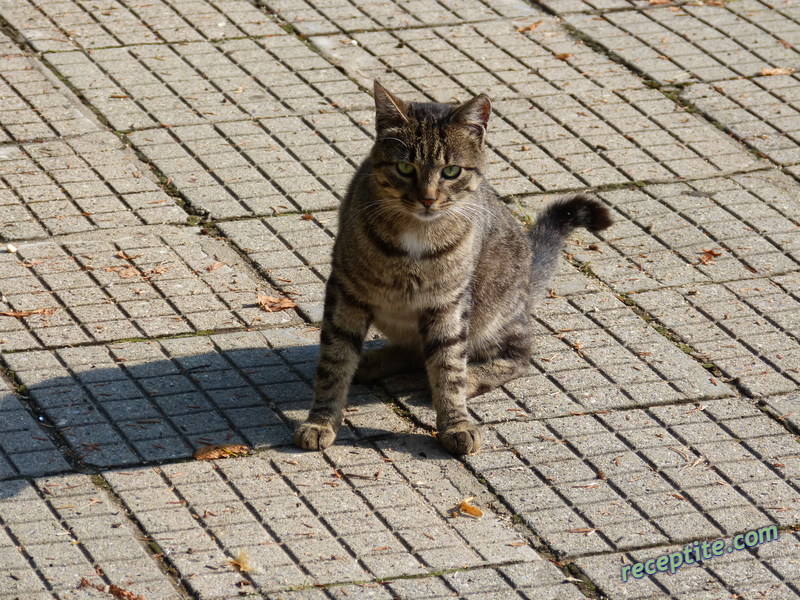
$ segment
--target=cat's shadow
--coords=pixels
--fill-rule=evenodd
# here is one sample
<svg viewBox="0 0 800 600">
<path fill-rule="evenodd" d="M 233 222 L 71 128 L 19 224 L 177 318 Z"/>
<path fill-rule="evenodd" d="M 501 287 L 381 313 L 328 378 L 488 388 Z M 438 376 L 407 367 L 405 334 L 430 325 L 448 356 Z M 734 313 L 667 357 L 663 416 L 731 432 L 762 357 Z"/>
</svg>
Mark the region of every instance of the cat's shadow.
<svg viewBox="0 0 800 600">
<path fill-rule="evenodd" d="M 272 449 L 287 453 L 304 452 L 293 445 L 293 430 L 306 416 L 311 404 L 318 345 L 308 344 L 279 348 L 256 347 L 224 349 L 221 342 L 212 352 L 201 352 L 188 341 L 166 340 L 162 342 L 115 343 L 97 351 L 92 362 L 77 360 L 71 365 L 67 352 L 58 357 L 59 367 L 44 371 L 38 364 L 20 365 L 16 372 L 26 391 L 12 438 L 6 440 L 5 468 L 0 471 L 0 499 L 16 495 L 23 486 L 23 477 L 44 476 L 73 471 L 101 472 L 106 470 L 191 460 L 195 451 L 204 445 L 244 444 L 255 450 Z M 430 453 L 432 436 L 423 429 L 415 431 L 413 425 L 397 431 L 369 423 L 369 413 L 382 403 L 381 411 L 404 410 L 386 401 L 388 394 L 377 389 L 383 384 L 352 387 L 351 404 L 365 408 L 357 426 L 343 427 L 335 445 L 389 445 L 409 454 Z M 385 385 L 396 387 L 414 382 L 414 388 L 426 385 L 422 373 L 391 377 Z M 0 406 L 18 405 L 19 396 L 10 391 L 0 396 Z M 410 397 L 410 402 L 425 406 L 424 393 Z"/>
</svg>

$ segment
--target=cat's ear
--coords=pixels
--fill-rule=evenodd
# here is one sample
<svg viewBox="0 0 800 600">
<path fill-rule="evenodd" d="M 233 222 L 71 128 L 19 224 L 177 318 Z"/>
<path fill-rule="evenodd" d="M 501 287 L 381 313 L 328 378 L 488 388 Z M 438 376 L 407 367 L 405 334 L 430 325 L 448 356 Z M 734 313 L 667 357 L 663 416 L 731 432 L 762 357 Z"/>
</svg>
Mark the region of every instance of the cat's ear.
<svg viewBox="0 0 800 600">
<path fill-rule="evenodd" d="M 376 80 L 374 83 L 374 96 L 376 112 L 376 128 L 379 130 L 392 126 L 401 125 L 408 122 L 408 118 L 407 114 L 408 104 L 393 95 Z"/>
<path fill-rule="evenodd" d="M 480 94 L 456 108 L 450 118 L 451 122 L 464 126 L 470 129 L 483 140 L 491 113 L 491 100 L 484 94 Z"/>
</svg>

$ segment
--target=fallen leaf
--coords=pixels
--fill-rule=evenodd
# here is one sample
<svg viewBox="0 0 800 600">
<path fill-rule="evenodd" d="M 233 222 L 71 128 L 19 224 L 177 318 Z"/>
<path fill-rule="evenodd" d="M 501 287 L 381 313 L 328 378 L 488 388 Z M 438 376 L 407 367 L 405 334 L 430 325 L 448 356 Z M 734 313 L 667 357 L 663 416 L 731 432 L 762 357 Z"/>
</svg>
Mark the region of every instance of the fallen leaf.
<svg viewBox="0 0 800 600">
<path fill-rule="evenodd" d="M 106 272 L 117 272 L 121 278 L 125 279 L 133 277 L 137 275 L 141 275 L 140 271 L 134 267 L 129 265 L 124 265 L 122 266 L 112 266 L 106 268 Z"/>
<path fill-rule="evenodd" d="M 166 273 L 169 269 L 169 267 L 162 265 L 157 265 L 152 269 L 143 275 L 145 276 L 155 274 L 162 274 Z"/>
<path fill-rule="evenodd" d="M 761 69 L 760 74 L 763 76 L 788 75 L 793 74 L 797 69 L 793 67 L 771 68 L 765 68 L 767 67 Z"/>
<path fill-rule="evenodd" d="M 710 264 L 714 262 L 714 258 L 721 256 L 722 252 L 718 250 L 712 249 L 707 249 L 703 248 L 702 253 L 700 257 L 698 262 L 704 265 Z"/>
<path fill-rule="evenodd" d="M 250 561 L 250 557 L 244 550 L 240 550 L 237 555 L 235 559 L 228 559 L 228 563 L 241 572 L 249 572 L 253 571 L 253 567 Z"/>
<path fill-rule="evenodd" d="M 555 55 L 555 58 L 559 60 L 565 61 L 572 57 L 573 55 L 569 53 L 561 53 Z"/>
<path fill-rule="evenodd" d="M 239 444 L 229 444 L 227 445 L 210 445 L 202 446 L 194 452 L 194 458 L 198 460 L 212 460 L 249 454 L 250 450 L 248 446 Z"/>
<path fill-rule="evenodd" d="M 79 587 L 84 588 L 89 587 L 110 595 L 117 600 L 144 600 L 144 598 L 120 587 L 115 585 L 104 585 L 94 584 L 90 582 L 85 578 L 82 578 Z"/>
<path fill-rule="evenodd" d="M 119 251 L 117 254 L 118 257 L 124 260 L 132 260 L 136 258 L 138 258 L 142 256 L 141 254 L 131 256 L 127 255 L 124 251 Z"/>
<path fill-rule="evenodd" d="M 273 297 L 258 293 L 257 296 L 258 305 L 266 312 L 275 312 L 290 309 L 298 306 L 291 299 L 284 297 Z"/>
<path fill-rule="evenodd" d="M 575 529 L 567 530 L 568 533 L 581 533 L 587 535 L 595 532 L 599 530 L 596 528 L 577 528 L 579 529 Z"/>
<path fill-rule="evenodd" d="M 301 217 L 301 219 L 309 221 L 314 219 L 313 215 L 309 214 L 303 214 Z"/>
<path fill-rule="evenodd" d="M 57 309 L 53 308 L 39 308 L 39 309 L 16 311 L 6 311 L 0 312 L 0 316 L 9 316 L 19 318 L 25 317 L 37 314 L 41 314 L 47 317 L 55 313 Z"/>
<path fill-rule="evenodd" d="M 221 261 L 217 261 L 206 267 L 207 272 L 212 272 L 218 269 L 223 266 L 227 266 L 225 265 L 227 264 Z"/>
<path fill-rule="evenodd" d="M 517 29 L 518 33 L 532 32 L 537 28 L 544 22 L 540 20 L 529 25 L 521 27 Z"/>
<path fill-rule="evenodd" d="M 459 509 L 462 513 L 478 518 L 483 516 L 483 513 L 481 509 L 469 503 L 475 498 L 471 497 L 462 500 L 459 506 Z"/>
</svg>

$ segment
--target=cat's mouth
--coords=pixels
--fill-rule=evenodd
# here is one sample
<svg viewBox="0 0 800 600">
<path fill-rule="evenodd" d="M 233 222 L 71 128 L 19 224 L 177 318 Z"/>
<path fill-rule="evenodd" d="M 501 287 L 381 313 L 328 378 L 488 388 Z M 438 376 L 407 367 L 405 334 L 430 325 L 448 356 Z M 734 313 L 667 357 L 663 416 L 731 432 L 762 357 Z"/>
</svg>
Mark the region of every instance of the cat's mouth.
<svg viewBox="0 0 800 600">
<path fill-rule="evenodd" d="M 435 220 L 439 218 L 443 215 L 443 211 L 439 210 L 431 210 L 430 208 L 420 207 L 420 208 L 412 210 L 411 213 L 413 216 L 423 221 L 431 221 Z"/>
</svg>

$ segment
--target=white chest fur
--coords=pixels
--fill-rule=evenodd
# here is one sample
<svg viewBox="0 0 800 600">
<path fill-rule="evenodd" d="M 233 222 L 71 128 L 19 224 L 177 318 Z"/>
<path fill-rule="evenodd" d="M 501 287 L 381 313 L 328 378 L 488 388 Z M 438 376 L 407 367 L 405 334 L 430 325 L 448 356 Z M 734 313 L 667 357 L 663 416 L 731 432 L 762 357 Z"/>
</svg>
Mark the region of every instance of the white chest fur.
<svg viewBox="0 0 800 600">
<path fill-rule="evenodd" d="M 429 251 L 429 246 L 426 240 L 417 231 L 411 230 L 407 230 L 400 235 L 398 240 L 401 246 L 409 255 L 412 259 L 420 259 L 423 255 Z"/>
</svg>

